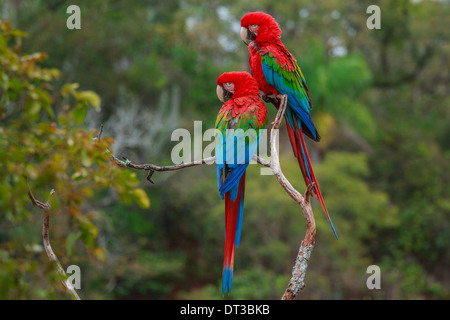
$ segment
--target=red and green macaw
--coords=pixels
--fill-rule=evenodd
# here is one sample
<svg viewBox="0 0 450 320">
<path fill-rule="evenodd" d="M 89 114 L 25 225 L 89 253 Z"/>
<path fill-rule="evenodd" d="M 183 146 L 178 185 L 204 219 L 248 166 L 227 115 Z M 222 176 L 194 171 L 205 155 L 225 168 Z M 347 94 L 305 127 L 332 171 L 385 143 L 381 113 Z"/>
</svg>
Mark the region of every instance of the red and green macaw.
<svg viewBox="0 0 450 320">
<path fill-rule="evenodd" d="M 260 130 L 265 128 L 267 116 L 267 108 L 260 98 L 258 85 L 248 72 L 229 72 L 221 75 L 217 81 L 217 97 L 224 103 L 218 114 L 215 126 L 216 130 L 215 136 L 218 186 L 220 195 L 225 201 L 225 247 L 222 282 L 222 293 L 231 292 L 234 261 L 234 249 L 239 246 L 241 234 L 243 216 L 245 185 L 245 172 L 258 147 L 260 135 Z"/>
<path fill-rule="evenodd" d="M 307 87 L 305 79 L 295 58 L 285 47 L 280 39 L 282 31 L 273 17 L 263 12 L 249 12 L 241 18 L 241 38 L 248 46 L 250 53 L 249 61 L 252 75 L 256 80 L 267 101 L 272 101 L 277 108 L 279 104 L 275 98 L 279 95 L 287 95 L 288 99 L 285 117 L 290 140 L 294 154 L 298 160 L 303 177 L 307 186 L 314 184 L 314 192 L 320 202 L 334 233 L 337 239 L 336 232 L 330 218 L 318 184 L 313 171 L 302 132 L 315 141 L 320 141 L 320 136 L 316 129 L 310 116 L 310 109 L 312 108 L 311 95 Z"/>
</svg>

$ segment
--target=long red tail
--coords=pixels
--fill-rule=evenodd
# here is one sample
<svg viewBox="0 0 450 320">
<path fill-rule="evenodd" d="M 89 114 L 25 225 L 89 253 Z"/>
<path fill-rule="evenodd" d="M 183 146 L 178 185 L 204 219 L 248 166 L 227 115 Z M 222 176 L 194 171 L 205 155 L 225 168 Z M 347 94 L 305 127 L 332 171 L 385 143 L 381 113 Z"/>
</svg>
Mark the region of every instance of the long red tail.
<svg viewBox="0 0 450 320">
<path fill-rule="evenodd" d="M 330 217 L 323 198 L 317 181 L 314 174 L 308 153 L 301 129 L 298 126 L 297 120 L 292 121 L 294 125 L 294 129 L 290 124 L 286 118 L 287 129 L 294 154 L 298 160 L 299 165 L 305 182 L 307 186 L 308 186 L 314 183 L 314 193 L 317 198 L 321 204 L 327 218 L 336 237 L 338 237 Z"/>
<path fill-rule="evenodd" d="M 234 258 L 235 246 L 239 246 L 242 225 L 244 196 L 245 190 L 245 172 L 239 182 L 238 190 L 236 199 L 233 201 L 231 197 L 232 190 L 225 194 L 225 224 L 226 228 L 225 241 L 225 248 L 223 266 L 222 289 L 224 295 L 226 291 L 230 292 L 232 288 L 232 283 L 234 263 Z"/>
</svg>

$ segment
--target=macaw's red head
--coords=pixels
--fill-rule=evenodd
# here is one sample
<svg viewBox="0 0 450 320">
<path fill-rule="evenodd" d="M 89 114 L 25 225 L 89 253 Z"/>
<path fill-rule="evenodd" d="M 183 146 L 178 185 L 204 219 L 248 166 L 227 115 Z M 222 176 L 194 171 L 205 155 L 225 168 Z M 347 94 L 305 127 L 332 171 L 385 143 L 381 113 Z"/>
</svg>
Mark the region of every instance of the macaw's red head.
<svg viewBox="0 0 450 320">
<path fill-rule="evenodd" d="M 241 20 L 241 39 L 248 45 L 252 41 L 258 44 L 266 42 L 270 42 L 276 40 L 280 38 L 282 32 L 278 24 L 273 17 L 268 14 L 261 12 L 250 12 L 243 16 Z"/>
<path fill-rule="evenodd" d="M 224 102 L 228 100 L 250 95 L 259 95 L 259 88 L 257 83 L 255 79 L 247 72 L 227 72 L 220 75 L 217 81 L 217 95 L 220 101 Z"/>
</svg>

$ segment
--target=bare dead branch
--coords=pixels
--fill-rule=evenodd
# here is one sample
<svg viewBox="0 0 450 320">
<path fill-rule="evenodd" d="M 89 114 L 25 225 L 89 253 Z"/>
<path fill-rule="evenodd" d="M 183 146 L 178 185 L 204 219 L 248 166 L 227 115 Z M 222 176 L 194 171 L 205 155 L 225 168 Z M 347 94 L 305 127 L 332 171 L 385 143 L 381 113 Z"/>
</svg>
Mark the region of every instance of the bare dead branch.
<svg viewBox="0 0 450 320">
<path fill-rule="evenodd" d="M 93 138 L 93 141 L 100 141 L 102 137 L 103 129 L 104 125 L 102 124 L 101 123 L 100 128 L 97 135 L 95 135 L 97 136 Z"/>
<path fill-rule="evenodd" d="M 279 133 L 279 127 L 287 106 L 287 98 L 284 94 L 282 97 L 278 113 L 274 121 L 270 139 L 272 162 L 270 166 L 279 183 L 286 191 L 302 208 L 307 228 L 305 236 L 301 244 L 293 269 L 291 278 L 287 288 L 282 296 L 282 300 L 293 300 L 301 289 L 302 290 L 305 286 L 304 281 L 309 259 L 314 248 L 316 229 L 314 217 L 309 200 L 313 190 L 313 185 L 310 185 L 307 189 L 304 197 L 292 186 L 282 172 L 276 145 L 277 137 Z"/>
<path fill-rule="evenodd" d="M 50 261 L 55 262 L 58 272 L 61 277 L 61 281 L 64 287 L 70 294 L 73 300 L 81 300 L 72 284 L 67 280 L 67 276 L 59 261 L 57 257 L 53 251 L 50 243 L 49 234 L 49 214 L 51 210 L 51 206 L 49 203 L 50 197 L 55 193 L 54 189 L 51 190 L 50 195 L 48 200 L 44 203 L 36 199 L 32 193 L 30 188 L 28 186 L 28 195 L 33 204 L 39 208 L 43 210 L 44 216 L 42 234 L 43 242 L 45 250 Z"/>
<path fill-rule="evenodd" d="M 309 201 L 313 191 L 313 185 L 309 185 L 305 193 L 305 198 L 302 207 L 307 229 L 306 234 L 302 242 L 292 271 L 292 276 L 286 290 L 282 297 L 282 300 L 293 300 L 297 295 L 306 285 L 304 281 L 308 264 L 315 242 L 316 227 L 313 213 L 311 208 L 310 201 Z"/>
<path fill-rule="evenodd" d="M 168 166 L 159 166 L 152 164 L 135 164 L 133 163 L 125 157 L 122 157 L 123 160 L 118 159 L 117 157 L 113 155 L 112 158 L 119 166 L 131 168 L 139 170 L 143 170 L 150 171 L 146 179 L 153 184 L 155 183 L 151 178 L 155 171 L 161 172 L 166 171 L 173 171 L 204 164 L 211 164 L 215 162 L 216 157 L 210 157 L 195 161 L 186 163 L 179 164 Z"/>
</svg>

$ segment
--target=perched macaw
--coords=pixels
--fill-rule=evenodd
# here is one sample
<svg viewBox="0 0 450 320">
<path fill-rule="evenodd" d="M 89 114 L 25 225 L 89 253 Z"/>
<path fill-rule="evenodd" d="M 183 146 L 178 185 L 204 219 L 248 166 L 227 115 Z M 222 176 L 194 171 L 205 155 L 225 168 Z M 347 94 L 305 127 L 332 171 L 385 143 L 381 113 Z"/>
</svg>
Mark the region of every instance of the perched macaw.
<svg viewBox="0 0 450 320">
<path fill-rule="evenodd" d="M 245 185 L 245 172 L 258 147 L 260 135 L 260 130 L 265 128 L 267 117 L 267 110 L 265 104 L 261 101 L 258 84 L 248 72 L 229 72 L 221 75 L 217 81 L 217 97 L 224 103 L 218 114 L 215 126 L 216 130 L 215 136 L 218 186 L 220 195 L 225 201 L 225 247 L 223 267 L 222 288 L 222 293 L 231 292 L 234 261 L 234 249 L 239 246 L 241 234 L 243 216 Z"/>
<path fill-rule="evenodd" d="M 241 38 L 248 46 L 250 53 L 249 61 L 252 75 L 256 80 L 263 95 L 264 100 L 271 101 L 278 109 L 279 101 L 275 98 L 279 95 L 287 95 L 288 99 L 285 115 L 288 133 L 294 154 L 298 160 L 303 177 L 307 186 L 314 184 L 314 192 L 320 202 L 333 231 L 337 239 L 336 232 L 330 218 L 318 184 L 313 171 L 302 132 L 315 141 L 320 141 L 320 136 L 316 129 L 310 116 L 310 109 L 312 108 L 311 95 L 307 87 L 305 79 L 295 58 L 285 47 L 280 39 L 282 31 L 273 17 L 263 12 L 249 12 L 241 18 Z"/>
</svg>

